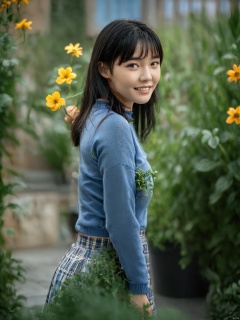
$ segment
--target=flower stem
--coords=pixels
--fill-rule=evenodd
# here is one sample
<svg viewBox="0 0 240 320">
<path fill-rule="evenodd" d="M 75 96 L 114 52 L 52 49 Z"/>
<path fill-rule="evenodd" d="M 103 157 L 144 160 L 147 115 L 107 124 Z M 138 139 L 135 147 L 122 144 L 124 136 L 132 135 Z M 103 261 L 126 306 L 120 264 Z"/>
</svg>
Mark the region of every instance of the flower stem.
<svg viewBox="0 0 240 320">
<path fill-rule="evenodd" d="M 219 148 L 227 161 L 228 163 L 230 161 L 228 156 L 224 148 L 220 142 L 219 145 L 218 143 Z"/>
<path fill-rule="evenodd" d="M 80 92 L 78 93 L 67 97 L 66 100 L 74 98 L 82 94 L 82 92 Z"/>
</svg>

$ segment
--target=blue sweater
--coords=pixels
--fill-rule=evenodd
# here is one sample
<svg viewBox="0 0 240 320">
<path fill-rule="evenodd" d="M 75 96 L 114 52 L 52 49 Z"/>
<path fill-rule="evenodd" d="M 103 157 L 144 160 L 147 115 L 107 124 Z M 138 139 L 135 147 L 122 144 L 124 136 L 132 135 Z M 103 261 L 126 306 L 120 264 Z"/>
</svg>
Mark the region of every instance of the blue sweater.
<svg viewBox="0 0 240 320">
<path fill-rule="evenodd" d="M 79 194 L 79 209 L 80 213 L 76 225 L 77 232 L 94 236 L 110 237 L 126 275 L 129 285 L 129 290 L 135 294 L 143 294 L 147 293 L 148 279 L 148 274 L 141 241 L 140 236 L 140 230 L 145 230 L 147 223 L 147 207 L 152 194 L 143 195 L 143 191 L 137 190 L 135 179 L 135 172 L 140 168 L 145 172 L 151 168 L 147 160 L 146 155 L 141 146 L 134 129 L 133 124 L 120 115 L 110 110 L 105 102 L 97 100 L 87 121 L 81 137 L 80 146 Z M 132 120 L 132 114 L 130 111 L 126 111 L 126 116 Z M 106 118 L 101 122 L 104 117 Z"/>
</svg>

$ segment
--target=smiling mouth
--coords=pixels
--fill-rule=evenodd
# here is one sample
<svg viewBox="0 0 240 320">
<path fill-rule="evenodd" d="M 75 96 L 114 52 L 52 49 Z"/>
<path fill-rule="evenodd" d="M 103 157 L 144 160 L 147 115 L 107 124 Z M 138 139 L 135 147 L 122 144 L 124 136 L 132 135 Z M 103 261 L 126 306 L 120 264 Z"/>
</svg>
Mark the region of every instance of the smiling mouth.
<svg viewBox="0 0 240 320">
<path fill-rule="evenodd" d="M 147 86 L 149 87 L 138 87 L 134 88 L 135 90 L 142 91 L 149 91 L 151 87 L 152 86 Z"/>
</svg>

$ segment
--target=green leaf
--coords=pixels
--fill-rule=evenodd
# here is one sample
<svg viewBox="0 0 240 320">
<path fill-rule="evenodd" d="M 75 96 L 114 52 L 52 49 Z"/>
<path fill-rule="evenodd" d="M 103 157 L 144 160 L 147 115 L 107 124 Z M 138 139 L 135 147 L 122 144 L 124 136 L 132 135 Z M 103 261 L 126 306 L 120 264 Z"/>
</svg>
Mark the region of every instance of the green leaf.
<svg viewBox="0 0 240 320">
<path fill-rule="evenodd" d="M 239 161 L 233 161 L 229 163 L 228 162 L 227 168 L 228 166 L 229 174 L 230 172 L 232 176 L 239 181 L 240 181 L 240 163 L 237 162 Z"/>
<path fill-rule="evenodd" d="M 236 55 L 235 57 L 235 55 L 231 53 L 228 53 L 224 55 L 223 54 L 222 59 L 227 60 L 237 60 L 238 59 Z"/>
<path fill-rule="evenodd" d="M 224 131 L 221 135 L 221 141 L 224 143 L 230 140 L 233 140 L 234 138 L 234 137 L 233 133 L 228 131 Z"/>
<path fill-rule="evenodd" d="M 217 181 L 215 185 L 216 192 L 218 193 L 222 193 L 228 189 L 229 189 L 233 182 L 233 181 L 232 177 L 228 175 L 223 175 L 225 176 L 221 176 Z"/>
<path fill-rule="evenodd" d="M 212 205 L 214 204 L 221 198 L 222 194 L 223 193 L 219 193 L 215 192 L 211 194 L 209 198 L 209 204 Z"/>
<path fill-rule="evenodd" d="M 21 206 L 17 204 L 13 203 L 11 203 L 7 204 L 4 208 L 6 211 L 6 209 L 17 210 L 18 212 L 21 216 L 25 216 L 26 213 L 25 212 Z"/>
<path fill-rule="evenodd" d="M 194 225 L 193 222 L 190 221 L 185 225 L 184 230 L 187 231 L 191 231 L 192 230 Z"/>
<path fill-rule="evenodd" d="M 3 59 L 2 62 L 3 67 L 7 67 L 6 68 L 15 66 L 19 65 L 19 63 L 18 59 L 14 58 L 12 59 Z"/>
<path fill-rule="evenodd" d="M 208 268 L 206 268 L 206 270 L 204 272 L 205 275 L 208 280 L 214 283 L 218 283 L 220 280 L 220 278 L 218 274 L 212 270 Z"/>
<path fill-rule="evenodd" d="M 6 108 L 11 106 L 13 99 L 12 97 L 5 93 L 1 94 L 0 95 L 0 112 L 1 110 L 1 109 Z"/>
<path fill-rule="evenodd" d="M 208 141 L 209 148 L 210 146 L 212 149 L 216 149 L 217 145 L 218 147 L 219 141 L 219 137 L 215 136 L 212 136 Z"/>
<path fill-rule="evenodd" d="M 204 158 L 205 159 L 202 159 L 196 163 L 194 167 L 196 168 L 194 169 L 200 172 L 207 172 L 211 171 L 220 165 L 220 164 L 221 163 L 217 162 Z"/>
<path fill-rule="evenodd" d="M 213 72 L 214 77 L 215 76 L 221 73 L 226 70 L 226 68 L 221 66 L 221 67 L 216 68 Z"/>
<path fill-rule="evenodd" d="M 212 136 L 212 133 L 208 130 L 202 130 L 202 132 L 203 136 L 201 141 L 203 144 L 207 142 Z"/>
<path fill-rule="evenodd" d="M 190 137 L 194 137 L 193 138 L 197 136 L 199 134 L 200 130 L 201 129 L 190 127 L 186 128 L 185 129 L 183 132 L 184 133 L 188 136 Z"/>
</svg>

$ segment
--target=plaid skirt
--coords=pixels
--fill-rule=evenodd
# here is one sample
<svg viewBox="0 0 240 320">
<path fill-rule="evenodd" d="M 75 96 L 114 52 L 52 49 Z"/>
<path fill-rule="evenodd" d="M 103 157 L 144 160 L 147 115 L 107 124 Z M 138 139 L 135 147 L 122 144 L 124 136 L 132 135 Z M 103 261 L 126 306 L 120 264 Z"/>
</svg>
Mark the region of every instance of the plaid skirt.
<svg viewBox="0 0 240 320">
<path fill-rule="evenodd" d="M 111 238 L 96 237 L 92 237 L 87 235 L 80 234 L 79 233 L 75 243 L 72 244 L 60 262 L 53 276 L 50 286 L 48 294 L 46 300 L 46 304 L 50 304 L 57 291 L 61 287 L 65 280 L 75 274 L 88 271 L 88 266 L 93 256 L 104 248 L 110 248 L 114 251 L 114 248 L 110 239 Z M 140 236 L 142 243 L 144 256 L 145 256 L 148 273 L 148 291 L 147 295 L 149 302 L 153 309 L 153 315 L 156 314 L 155 304 L 153 290 L 152 282 L 150 274 L 150 264 L 148 244 L 145 236 L 145 232 L 141 230 Z"/>
</svg>

